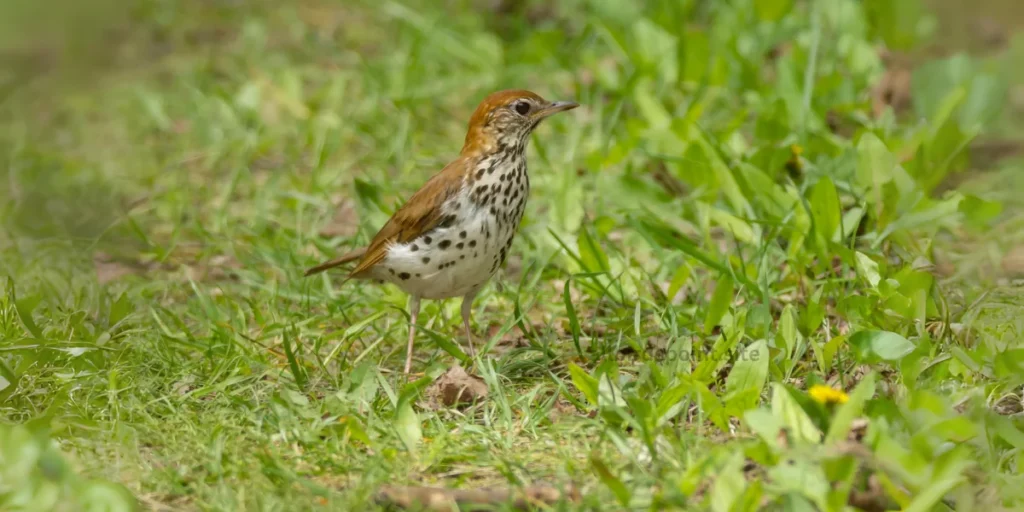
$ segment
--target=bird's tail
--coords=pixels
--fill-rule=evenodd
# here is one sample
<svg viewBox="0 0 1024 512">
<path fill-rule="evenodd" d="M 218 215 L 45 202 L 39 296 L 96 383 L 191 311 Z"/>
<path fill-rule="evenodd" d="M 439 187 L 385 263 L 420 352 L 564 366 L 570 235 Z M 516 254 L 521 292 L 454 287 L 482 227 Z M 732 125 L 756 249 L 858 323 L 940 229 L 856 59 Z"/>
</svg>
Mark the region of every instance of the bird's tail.
<svg viewBox="0 0 1024 512">
<path fill-rule="evenodd" d="M 359 259 L 365 254 L 366 248 L 361 248 L 349 252 L 341 256 L 311 268 L 305 271 L 304 276 L 308 276 L 319 273 L 332 268 L 340 266 Z"/>
</svg>

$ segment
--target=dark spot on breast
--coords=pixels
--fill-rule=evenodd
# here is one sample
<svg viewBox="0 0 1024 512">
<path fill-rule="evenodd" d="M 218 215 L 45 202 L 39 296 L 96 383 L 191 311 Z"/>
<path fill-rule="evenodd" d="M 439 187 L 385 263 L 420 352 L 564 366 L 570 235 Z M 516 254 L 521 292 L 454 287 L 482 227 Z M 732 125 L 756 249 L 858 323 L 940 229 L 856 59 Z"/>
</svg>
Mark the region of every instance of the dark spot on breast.
<svg viewBox="0 0 1024 512">
<path fill-rule="evenodd" d="M 469 243 L 469 247 L 474 248 L 472 247 L 476 247 L 477 243 L 477 241 L 475 240 L 471 240 Z"/>
<path fill-rule="evenodd" d="M 403 280 L 405 280 L 409 279 L 410 275 L 408 272 L 403 272 L 399 274 L 398 273 L 398 277 Z"/>
<path fill-rule="evenodd" d="M 467 236 L 467 231 L 464 230 L 459 233 L 459 237 L 463 239 L 465 239 Z"/>
<path fill-rule="evenodd" d="M 464 260 L 465 259 L 465 255 L 463 254 L 460 255 L 460 260 Z"/>
<path fill-rule="evenodd" d="M 456 244 L 456 249 L 463 249 L 464 245 L 464 243 L 462 242 L 460 242 Z"/>
<path fill-rule="evenodd" d="M 427 245 L 431 244 L 432 242 L 432 240 L 430 236 L 424 236 L 423 238 L 423 242 Z"/>
<path fill-rule="evenodd" d="M 482 178 L 485 171 L 484 169 L 480 169 L 476 174 L 476 177 L 478 180 Z"/>
<path fill-rule="evenodd" d="M 478 257 L 478 252 L 474 252 L 473 256 L 474 258 Z"/>
<path fill-rule="evenodd" d="M 499 177 L 499 181 L 502 182 L 504 182 L 506 178 L 506 174 L 501 174 Z"/>
<path fill-rule="evenodd" d="M 416 273 L 415 276 L 416 278 L 420 278 L 421 276 L 421 274 L 420 273 Z"/>
<path fill-rule="evenodd" d="M 421 261 L 422 261 L 423 264 L 429 264 L 430 260 L 430 258 L 428 257 L 423 257 Z"/>
<path fill-rule="evenodd" d="M 394 275 L 395 273 L 394 269 L 392 268 L 388 268 L 388 270 L 390 273 L 390 274 Z"/>
<path fill-rule="evenodd" d="M 418 245 L 414 244 L 413 243 L 410 247 L 410 251 L 413 252 L 419 251 L 417 250 L 419 249 Z"/>
<path fill-rule="evenodd" d="M 451 244 L 451 241 L 447 240 L 443 240 L 439 243 L 438 247 L 443 250 L 448 248 Z"/>
<path fill-rule="evenodd" d="M 443 217 L 440 222 L 438 226 L 441 228 L 446 228 L 450 227 L 455 223 L 456 217 L 454 214 L 450 214 Z"/>
<path fill-rule="evenodd" d="M 495 207 L 492 206 L 490 209 L 491 216 L 492 215 L 497 215 L 497 211 L 496 211 Z"/>
</svg>

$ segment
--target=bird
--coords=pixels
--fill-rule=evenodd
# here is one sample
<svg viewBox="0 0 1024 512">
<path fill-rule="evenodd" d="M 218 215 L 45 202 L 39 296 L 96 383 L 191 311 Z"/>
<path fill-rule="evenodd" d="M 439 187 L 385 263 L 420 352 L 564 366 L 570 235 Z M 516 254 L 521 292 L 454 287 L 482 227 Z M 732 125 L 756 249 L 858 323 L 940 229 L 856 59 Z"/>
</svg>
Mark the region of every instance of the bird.
<svg viewBox="0 0 1024 512">
<path fill-rule="evenodd" d="M 470 323 L 472 306 L 476 297 L 506 259 L 523 215 L 530 188 L 525 152 L 532 132 L 547 117 L 579 107 L 574 101 L 549 101 L 529 90 L 511 89 L 491 93 L 480 102 L 472 114 L 460 155 L 434 175 L 393 214 L 367 245 L 306 270 L 305 277 L 355 262 L 342 284 L 354 279 L 394 284 L 409 296 L 410 325 L 403 374 L 410 374 L 420 300 L 443 300 L 462 296 L 461 315 L 471 358 L 476 359 Z"/>
</svg>

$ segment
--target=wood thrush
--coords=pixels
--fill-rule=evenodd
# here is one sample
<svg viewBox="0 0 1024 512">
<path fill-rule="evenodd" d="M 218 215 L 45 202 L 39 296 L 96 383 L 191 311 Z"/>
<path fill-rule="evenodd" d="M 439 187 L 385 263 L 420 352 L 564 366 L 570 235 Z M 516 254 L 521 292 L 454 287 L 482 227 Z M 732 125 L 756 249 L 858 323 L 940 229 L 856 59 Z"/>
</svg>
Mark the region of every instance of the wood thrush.
<svg viewBox="0 0 1024 512">
<path fill-rule="evenodd" d="M 367 246 L 307 270 L 307 276 L 357 260 L 344 282 L 354 278 L 393 283 L 410 295 L 409 311 L 411 319 L 404 372 L 410 372 L 420 300 L 462 297 L 461 313 L 471 357 L 475 357 L 470 322 L 472 301 L 505 260 L 523 214 L 529 189 L 525 151 L 531 133 L 544 118 L 579 106 L 573 102 L 550 102 L 527 90 L 507 90 L 493 93 L 483 100 L 472 115 L 460 155 L 430 179 L 398 209 Z"/>
</svg>

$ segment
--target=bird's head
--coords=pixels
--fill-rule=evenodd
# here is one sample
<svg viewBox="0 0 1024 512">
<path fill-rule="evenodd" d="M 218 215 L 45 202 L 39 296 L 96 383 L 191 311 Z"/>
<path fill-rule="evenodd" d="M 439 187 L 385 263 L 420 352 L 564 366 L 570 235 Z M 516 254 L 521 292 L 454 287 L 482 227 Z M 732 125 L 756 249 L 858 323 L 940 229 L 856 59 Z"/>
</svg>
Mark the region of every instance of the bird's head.
<svg viewBox="0 0 1024 512">
<path fill-rule="evenodd" d="M 490 153 L 504 147 L 524 146 L 534 128 L 544 119 L 554 114 L 578 107 L 578 103 L 566 101 L 547 101 L 535 93 L 525 90 L 506 90 L 493 93 L 481 102 L 471 117 L 462 154 L 473 153 Z"/>
</svg>

